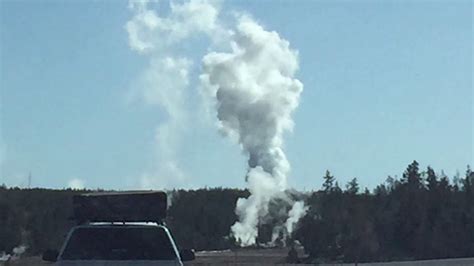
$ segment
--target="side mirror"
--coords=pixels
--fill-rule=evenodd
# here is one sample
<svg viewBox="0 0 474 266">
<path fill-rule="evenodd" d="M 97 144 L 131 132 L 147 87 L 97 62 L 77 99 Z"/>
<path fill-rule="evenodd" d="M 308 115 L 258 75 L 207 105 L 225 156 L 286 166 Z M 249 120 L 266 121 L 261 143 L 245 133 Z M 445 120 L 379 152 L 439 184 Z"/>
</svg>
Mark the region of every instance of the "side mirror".
<svg viewBox="0 0 474 266">
<path fill-rule="evenodd" d="M 42 258 L 42 260 L 50 262 L 56 262 L 59 255 L 59 252 L 56 250 L 47 250 L 43 253 Z"/>
<path fill-rule="evenodd" d="M 195 254 L 193 250 L 191 249 L 184 249 L 180 251 L 180 256 L 182 261 L 191 261 L 195 259 Z"/>
</svg>

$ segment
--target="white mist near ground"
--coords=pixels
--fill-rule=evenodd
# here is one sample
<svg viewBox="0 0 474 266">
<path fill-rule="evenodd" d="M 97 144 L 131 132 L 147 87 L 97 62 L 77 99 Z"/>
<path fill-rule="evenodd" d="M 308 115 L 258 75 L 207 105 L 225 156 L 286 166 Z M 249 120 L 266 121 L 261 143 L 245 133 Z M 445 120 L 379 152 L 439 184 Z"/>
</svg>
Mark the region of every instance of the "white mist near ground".
<svg viewBox="0 0 474 266">
<path fill-rule="evenodd" d="M 167 196 L 167 210 L 169 210 L 173 204 L 178 198 L 178 192 L 174 190 L 167 190 L 169 191 L 165 191 Z"/>
<path fill-rule="evenodd" d="M 0 252 L 0 262 L 3 261 L 16 260 L 20 258 L 26 251 L 28 247 L 25 245 L 20 245 L 18 246 L 13 248 L 12 253 L 13 254 L 8 254 L 5 252 L 4 251 Z"/>
<path fill-rule="evenodd" d="M 259 223 L 268 213 L 269 203 L 276 198 L 285 198 L 285 191 L 287 187 L 287 176 L 290 170 L 290 165 L 283 150 L 283 134 L 293 129 L 292 113 L 299 104 L 299 98 L 303 88 L 303 84 L 293 76 L 298 68 L 298 52 L 291 49 L 288 41 L 280 37 L 278 33 L 266 30 L 248 16 L 242 16 L 238 18 L 236 31 L 230 43 L 231 51 L 227 52 L 212 52 L 206 55 L 203 60 L 203 73 L 200 77 L 203 85 L 209 95 L 215 97 L 220 130 L 225 135 L 237 140 L 248 157 L 247 185 L 251 195 L 247 198 L 241 198 L 237 201 L 236 212 L 240 219 L 232 227 L 232 233 L 242 246 L 247 246 L 256 244 Z M 301 206 L 302 202 L 298 202 L 293 208 L 289 219 L 287 229 L 293 229 L 293 225 L 304 213 Z"/>
<path fill-rule="evenodd" d="M 8 254 L 4 251 L 0 252 L 0 262 L 5 261 L 6 261 L 10 260 L 11 256 L 12 255 Z"/>
<path fill-rule="evenodd" d="M 13 248 L 13 255 L 17 257 L 19 257 L 24 253 L 26 252 L 27 248 L 28 247 L 24 245 L 20 245 L 20 246 Z"/>
<path fill-rule="evenodd" d="M 78 178 L 74 178 L 70 180 L 69 179 L 67 186 L 68 188 L 76 190 L 81 190 L 85 188 L 85 184 L 84 180 Z"/>
<path fill-rule="evenodd" d="M 287 232 L 291 235 L 293 233 L 295 226 L 299 220 L 299 219 L 305 215 L 308 210 L 308 206 L 305 206 L 303 201 L 298 201 L 293 204 L 293 205 L 291 209 L 288 214 L 289 216 L 286 222 L 286 228 Z"/>
</svg>

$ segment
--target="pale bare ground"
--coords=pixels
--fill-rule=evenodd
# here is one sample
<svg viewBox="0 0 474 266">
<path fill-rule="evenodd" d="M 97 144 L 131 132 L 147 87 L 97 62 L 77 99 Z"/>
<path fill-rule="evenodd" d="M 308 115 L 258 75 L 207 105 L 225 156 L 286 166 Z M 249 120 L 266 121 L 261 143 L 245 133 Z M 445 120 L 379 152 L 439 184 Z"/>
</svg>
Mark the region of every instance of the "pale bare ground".
<svg viewBox="0 0 474 266">
<path fill-rule="evenodd" d="M 0 266 L 31 266 L 35 265 L 33 266 L 54 265 L 51 263 L 45 262 L 41 260 L 41 257 L 30 257 L 26 258 L 22 258 L 17 260 L 6 262 L 0 262 Z"/>
<path fill-rule="evenodd" d="M 284 262 L 288 253 L 288 249 L 245 249 L 241 250 L 230 250 L 215 252 L 198 252 L 196 255 L 196 260 L 184 265 L 197 266 L 218 265 L 241 266 L 266 265 L 279 265 L 283 266 L 298 265 L 338 266 L 350 266 L 357 265 L 354 263 L 335 263 L 313 264 L 288 264 Z M 462 258 L 460 259 L 450 259 L 436 260 L 416 261 L 394 262 L 366 263 L 358 263 L 357 266 L 429 266 L 474 266 L 474 258 Z M 303 256 L 299 251 L 300 257 Z"/>
<path fill-rule="evenodd" d="M 415 261 L 393 262 L 366 263 L 360 263 L 356 265 L 362 266 L 420 266 L 474 266 L 474 258 L 459 258 L 457 259 L 449 259 L 431 260 Z M 318 264 L 318 266 L 352 266 L 356 264 L 353 263 L 335 263 L 331 264 Z"/>
<path fill-rule="evenodd" d="M 268 265 L 279 265 L 283 266 L 298 265 L 304 265 L 302 264 L 286 264 L 285 259 L 288 249 L 263 249 L 245 250 L 231 250 L 215 252 L 197 252 L 195 261 L 185 263 L 186 266 L 197 266 L 218 265 L 239 266 Z M 363 266 L 434 266 L 474 266 L 474 258 L 463 258 L 459 259 L 451 259 L 435 260 L 417 261 L 395 262 L 373 263 L 360 263 L 356 265 Z M 9 262 L 9 264 L 0 262 L 0 266 L 52 266 L 53 264 L 42 261 L 40 257 L 31 257 Z M 316 264 L 320 266 L 351 266 L 357 264 L 351 263 L 334 263 L 330 264 Z"/>
<path fill-rule="evenodd" d="M 285 263 L 285 260 L 288 253 L 288 249 L 272 248 L 274 249 L 242 249 L 219 251 L 212 251 L 196 252 L 196 260 L 185 264 L 186 265 L 198 266 L 211 265 L 270 265 L 281 264 Z"/>
</svg>

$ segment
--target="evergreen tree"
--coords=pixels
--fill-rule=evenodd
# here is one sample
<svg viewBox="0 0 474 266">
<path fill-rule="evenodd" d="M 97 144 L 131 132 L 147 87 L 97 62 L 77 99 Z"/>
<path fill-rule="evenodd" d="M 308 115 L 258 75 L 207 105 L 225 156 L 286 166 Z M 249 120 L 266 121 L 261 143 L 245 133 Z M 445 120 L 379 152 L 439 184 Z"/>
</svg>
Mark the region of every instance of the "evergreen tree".
<svg viewBox="0 0 474 266">
<path fill-rule="evenodd" d="M 356 194 L 359 192 L 359 186 L 357 180 L 357 178 L 353 178 L 351 181 L 346 184 L 346 191 L 347 193 L 355 195 Z"/>
<path fill-rule="evenodd" d="M 402 182 L 403 183 L 407 184 L 408 187 L 412 190 L 416 190 L 421 188 L 422 186 L 421 174 L 419 172 L 419 165 L 417 161 L 415 160 L 409 165 L 403 175 Z"/>
<path fill-rule="evenodd" d="M 426 178 L 428 190 L 433 191 L 435 191 L 436 190 L 438 186 L 438 182 L 437 177 L 433 169 L 429 166 L 428 166 L 426 174 L 427 174 L 427 178 Z"/>
<path fill-rule="evenodd" d="M 387 182 L 388 189 L 391 191 L 393 191 L 396 187 L 397 184 L 395 179 L 393 177 L 389 176 L 388 176 L 385 182 L 386 184 Z"/>
<path fill-rule="evenodd" d="M 463 189 L 467 194 L 471 194 L 472 192 L 473 185 L 474 179 L 474 171 L 473 173 L 471 169 L 469 164 L 467 167 L 466 174 L 466 175 L 463 181 Z"/>
<path fill-rule="evenodd" d="M 339 185 L 338 181 L 336 181 L 334 186 L 332 190 L 332 192 L 339 193 L 343 192 L 342 191 L 342 190 Z"/>
<path fill-rule="evenodd" d="M 324 181 L 323 186 L 323 191 L 327 193 L 328 192 L 332 191 L 334 187 L 334 183 L 335 179 L 334 176 L 332 176 L 329 170 L 326 170 L 326 173 L 324 177 L 323 176 Z"/>
</svg>

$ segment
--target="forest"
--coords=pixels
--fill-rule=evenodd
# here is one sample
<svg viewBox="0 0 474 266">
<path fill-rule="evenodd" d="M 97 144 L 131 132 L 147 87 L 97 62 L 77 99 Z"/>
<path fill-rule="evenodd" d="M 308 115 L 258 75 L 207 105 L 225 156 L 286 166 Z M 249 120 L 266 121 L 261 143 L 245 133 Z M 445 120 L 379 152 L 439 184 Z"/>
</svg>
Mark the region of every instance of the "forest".
<svg viewBox="0 0 474 266">
<path fill-rule="evenodd" d="M 311 192 L 295 193 L 295 197 L 303 199 L 309 207 L 287 244 L 297 240 L 304 248 L 308 255 L 307 262 L 363 262 L 466 257 L 474 257 L 474 174 L 468 165 L 466 172 L 450 178 L 443 173 L 437 173 L 433 168 L 419 169 L 418 161 L 413 161 L 399 178 L 388 177 L 385 182 L 370 190 L 360 188 L 356 177 L 342 187 L 329 171 L 323 176 L 323 186 Z M 1 185 L 0 190 L 0 251 L 11 252 L 14 247 L 26 244 L 28 255 L 37 255 L 50 248 L 59 249 L 67 232 L 74 224 L 72 218 L 72 195 L 91 191 L 66 189 L 56 190 L 38 188 L 26 189 Z M 234 209 L 237 198 L 249 196 L 248 191 L 240 189 L 218 188 L 205 188 L 194 190 L 173 190 L 168 192 L 171 201 L 166 222 L 179 247 L 200 250 L 210 250 L 236 248 L 235 240 L 230 235 L 230 227 L 237 219 Z M 271 237 L 272 220 L 260 226 L 259 241 L 264 242 Z"/>
</svg>

